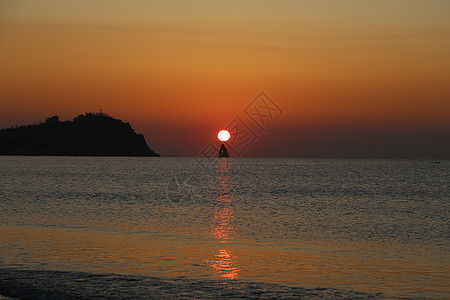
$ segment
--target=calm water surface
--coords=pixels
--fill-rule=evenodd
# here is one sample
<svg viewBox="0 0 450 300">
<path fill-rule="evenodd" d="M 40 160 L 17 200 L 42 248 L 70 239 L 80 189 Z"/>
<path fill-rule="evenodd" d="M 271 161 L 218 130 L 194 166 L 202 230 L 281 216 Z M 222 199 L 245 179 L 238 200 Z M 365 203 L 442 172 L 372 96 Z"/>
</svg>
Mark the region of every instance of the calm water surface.
<svg viewBox="0 0 450 300">
<path fill-rule="evenodd" d="M 305 293 L 318 297 L 329 297 L 332 290 L 335 295 L 355 296 L 344 291 L 350 290 L 380 296 L 377 291 L 389 297 L 419 297 L 450 298 L 449 220 L 450 198 L 450 161 L 412 160 L 323 160 L 301 159 L 250 159 L 238 158 L 198 161 L 193 158 L 100 158 L 78 157 L 0 157 L 0 295 L 10 277 L 25 278 L 21 285 L 35 285 L 50 278 L 58 278 L 66 283 L 58 285 L 61 290 L 67 284 L 92 278 L 110 282 L 97 274 L 113 274 L 119 283 L 133 276 L 134 287 L 142 285 L 151 277 L 153 286 L 177 284 L 189 296 L 228 296 L 214 291 L 227 284 L 244 293 L 256 286 L 268 296 L 283 296 L 274 290 Z M 115 287 L 119 295 L 142 296 L 117 283 Z M 88 298 L 88 288 L 81 284 L 69 287 Z M 213 292 L 209 294 L 193 294 L 205 289 L 205 281 Z"/>
</svg>

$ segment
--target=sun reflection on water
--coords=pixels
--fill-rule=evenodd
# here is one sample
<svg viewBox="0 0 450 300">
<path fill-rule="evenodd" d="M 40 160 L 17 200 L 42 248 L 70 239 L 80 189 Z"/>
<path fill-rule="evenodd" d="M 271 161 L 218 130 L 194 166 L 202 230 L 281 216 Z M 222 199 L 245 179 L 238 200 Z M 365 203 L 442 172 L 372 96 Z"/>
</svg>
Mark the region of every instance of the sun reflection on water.
<svg viewBox="0 0 450 300">
<path fill-rule="evenodd" d="M 212 229 L 212 233 L 215 238 L 221 243 L 230 243 L 234 236 L 233 218 L 234 218 L 232 209 L 227 207 L 223 207 L 218 209 L 214 213 L 214 225 Z"/>
<path fill-rule="evenodd" d="M 217 255 L 215 255 L 213 260 L 209 262 L 213 268 L 222 278 L 233 279 L 238 279 L 239 275 L 240 269 L 236 267 L 236 263 L 237 257 L 232 251 L 225 249 L 220 249 Z"/>
<path fill-rule="evenodd" d="M 218 161 L 217 190 L 217 195 L 215 199 L 216 205 L 213 215 L 212 226 L 212 235 L 219 243 L 223 245 L 232 243 L 235 234 L 234 223 L 234 212 L 232 206 L 232 199 L 230 193 L 229 160 L 225 158 Z M 220 277 L 228 279 L 238 279 L 241 270 L 237 267 L 237 258 L 239 257 L 230 250 L 224 247 L 220 247 L 218 251 L 211 260 L 206 261 Z"/>
</svg>

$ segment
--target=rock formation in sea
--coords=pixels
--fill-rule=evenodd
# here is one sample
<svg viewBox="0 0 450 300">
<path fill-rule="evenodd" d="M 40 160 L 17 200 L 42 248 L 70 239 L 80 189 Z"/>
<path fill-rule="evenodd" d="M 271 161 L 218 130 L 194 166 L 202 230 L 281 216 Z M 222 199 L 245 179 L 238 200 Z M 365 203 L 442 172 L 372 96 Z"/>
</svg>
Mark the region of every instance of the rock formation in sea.
<svg viewBox="0 0 450 300">
<path fill-rule="evenodd" d="M 136 134 L 131 125 L 102 113 L 86 113 L 75 118 L 71 121 L 60 121 L 57 116 L 47 118 L 45 123 L 31 125 L 27 125 L 0 130 L 0 155 L 44 155 L 67 156 L 160 156 L 149 148 L 142 134 Z"/>
<path fill-rule="evenodd" d="M 218 157 L 229 157 L 229 155 L 228 151 L 225 146 L 225 144 L 222 144 L 220 148 Z"/>
</svg>

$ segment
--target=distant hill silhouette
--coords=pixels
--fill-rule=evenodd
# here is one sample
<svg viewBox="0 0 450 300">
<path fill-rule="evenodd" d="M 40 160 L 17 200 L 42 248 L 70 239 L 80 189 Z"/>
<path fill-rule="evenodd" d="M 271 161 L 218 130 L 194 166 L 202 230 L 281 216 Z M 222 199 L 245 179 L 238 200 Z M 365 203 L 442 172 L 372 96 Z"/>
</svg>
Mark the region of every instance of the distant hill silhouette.
<svg viewBox="0 0 450 300">
<path fill-rule="evenodd" d="M 45 155 L 68 156 L 160 156 L 149 148 L 142 134 L 136 134 L 130 124 L 111 117 L 103 113 L 86 113 L 75 118 L 71 121 L 65 121 L 61 122 L 57 116 L 47 118 L 45 123 L 32 125 L 28 125 L 0 130 L 0 155 Z"/>
</svg>

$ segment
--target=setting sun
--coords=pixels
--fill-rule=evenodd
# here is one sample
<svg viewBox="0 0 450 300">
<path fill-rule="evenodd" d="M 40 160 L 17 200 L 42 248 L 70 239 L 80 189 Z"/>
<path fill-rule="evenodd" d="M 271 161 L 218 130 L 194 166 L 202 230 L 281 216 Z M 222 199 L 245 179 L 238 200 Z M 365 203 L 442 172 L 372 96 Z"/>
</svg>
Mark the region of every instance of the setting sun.
<svg viewBox="0 0 450 300">
<path fill-rule="evenodd" d="M 223 142 L 225 142 L 229 140 L 230 138 L 230 133 L 226 130 L 221 130 L 218 134 L 218 139 Z"/>
</svg>

